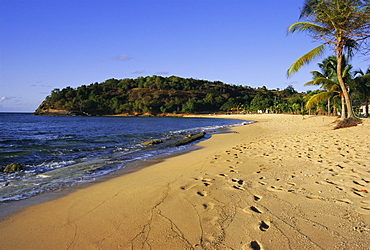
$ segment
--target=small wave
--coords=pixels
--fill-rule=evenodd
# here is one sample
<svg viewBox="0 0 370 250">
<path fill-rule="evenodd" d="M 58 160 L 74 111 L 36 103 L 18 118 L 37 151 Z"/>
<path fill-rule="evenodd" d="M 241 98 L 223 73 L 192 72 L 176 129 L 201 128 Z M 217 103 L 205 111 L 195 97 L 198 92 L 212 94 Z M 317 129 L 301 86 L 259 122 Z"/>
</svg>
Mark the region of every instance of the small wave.
<svg viewBox="0 0 370 250">
<path fill-rule="evenodd" d="M 241 121 L 236 123 L 230 124 L 226 124 L 209 126 L 197 127 L 189 129 L 178 130 L 174 131 L 170 131 L 170 133 L 175 134 L 182 134 L 186 133 L 199 131 L 200 132 L 205 132 L 215 130 L 232 127 L 240 126 L 250 124 L 254 122 L 252 121 Z"/>
<path fill-rule="evenodd" d="M 56 169 L 77 163 L 75 161 L 71 160 L 70 161 L 52 162 L 44 162 L 36 166 L 31 167 L 28 167 L 26 171 L 33 171 L 37 172 L 40 171 L 44 172 L 44 170 L 49 170 Z"/>
</svg>

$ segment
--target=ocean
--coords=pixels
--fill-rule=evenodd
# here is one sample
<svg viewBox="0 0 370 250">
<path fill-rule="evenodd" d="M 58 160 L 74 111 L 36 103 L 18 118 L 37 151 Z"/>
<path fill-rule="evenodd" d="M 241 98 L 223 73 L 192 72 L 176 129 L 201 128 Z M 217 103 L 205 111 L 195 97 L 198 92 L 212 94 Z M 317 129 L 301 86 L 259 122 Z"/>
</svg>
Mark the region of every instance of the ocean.
<svg viewBox="0 0 370 250">
<path fill-rule="evenodd" d="M 182 146 L 174 146 L 173 142 L 188 134 L 200 132 L 207 132 L 205 139 L 209 138 L 213 132 L 227 131 L 229 127 L 244 125 L 252 122 L 230 119 L 207 118 L 157 117 L 64 117 L 42 116 L 35 116 L 29 113 L 0 113 L 0 168 L 12 163 L 19 163 L 24 167 L 22 171 L 15 173 L 8 173 L 0 172 L 0 204 L 22 200 L 46 192 L 50 192 L 93 181 L 129 167 L 133 163 L 139 163 L 157 157 L 168 156 L 195 148 L 193 143 Z M 160 140 L 164 142 L 156 145 L 146 146 L 140 144 L 151 140 Z"/>
</svg>

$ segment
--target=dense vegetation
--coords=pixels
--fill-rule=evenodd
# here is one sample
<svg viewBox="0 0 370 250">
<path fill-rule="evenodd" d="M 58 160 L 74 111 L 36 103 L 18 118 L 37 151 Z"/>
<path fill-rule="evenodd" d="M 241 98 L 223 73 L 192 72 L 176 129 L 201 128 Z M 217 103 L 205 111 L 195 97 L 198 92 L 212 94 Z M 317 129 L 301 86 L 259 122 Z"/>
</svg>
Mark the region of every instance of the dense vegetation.
<svg viewBox="0 0 370 250">
<path fill-rule="evenodd" d="M 87 86 L 85 85 L 75 88 L 67 87 L 63 89 L 54 89 L 37 110 L 35 114 L 46 114 L 52 110 L 64 110 L 74 114 L 97 115 L 132 114 L 190 113 L 198 113 L 226 111 L 229 112 L 255 112 L 268 109 L 274 112 L 299 112 L 303 104 L 303 95 L 298 93 L 291 85 L 282 91 L 274 90 L 269 90 L 265 87 L 255 89 L 245 86 L 239 86 L 226 84 L 219 81 L 214 82 L 189 78 L 186 79 L 174 76 L 165 77 L 155 76 L 140 77 L 135 79 L 110 79 L 100 83 L 94 83 Z"/>
<path fill-rule="evenodd" d="M 182 78 L 174 76 L 167 77 L 155 76 L 140 77 L 135 79 L 110 79 L 100 83 L 93 83 L 87 86 L 83 85 L 76 88 L 67 87 L 63 89 L 54 89 L 36 111 L 35 114 L 56 115 L 114 115 L 118 114 L 129 115 L 157 115 L 161 114 L 206 113 L 224 112 L 241 113 L 255 113 L 259 112 L 305 114 L 338 115 L 344 110 L 343 98 L 335 73 L 336 61 L 329 57 L 317 65 L 322 71 L 312 71 L 313 81 L 309 81 L 305 85 L 315 85 L 320 86 L 319 90 L 298 93 L 291 85 L 282 90 L 268 90 L 265 86 L 256 89 L 246 86 L 239 86 L 227 84 L 218 81 L 214 82 L 189 78 Z M 351 95 L 356 113 L 357 115 L 362 104 L 368 104 L 370 99 L 370 68 L 365 72 L 352 70 L 352 66 L 348 64 L 343 68 L 348 68 L 346 78 L 346 86 L 351 89 Z M 368 116 L 368 109 L 365 114 Z"/>
</svg>

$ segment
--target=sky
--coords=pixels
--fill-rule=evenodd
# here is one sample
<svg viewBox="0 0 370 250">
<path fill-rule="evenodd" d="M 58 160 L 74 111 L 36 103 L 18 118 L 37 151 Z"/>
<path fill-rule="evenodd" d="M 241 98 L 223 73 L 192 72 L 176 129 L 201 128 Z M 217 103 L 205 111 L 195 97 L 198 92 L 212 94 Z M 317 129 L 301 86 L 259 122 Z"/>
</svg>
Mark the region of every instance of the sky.
<svg viewBox="0 0 370 250">
<path fill-rule="evenodd" d="M 0 0 L 0 112 L 33 112 L 54 88 L 76 87 L 110 79 L 136 78 L 140 76 L 160 75 L 165 77 L 173 75 L 181 77 L 223 82 L 229 84 L 250 86 L 255 88 L 265 86 L 269 89 L 283 89 L 290 85 L 300 92 L 316 89 L 315 87 L 304 87 L 303 84 L 311 80 L 311 71 L 318 70 L 317 63 L 333 53 L 328 50 L 325 56 L 314 61 L 292 77 L 287 78 L 286 71 L 295 60 L 319 44 L 303 33 L 299 33 L 287 35 L 287 27 L 291 24 L 297 22 L 303 0 L 100 0 Z M 370 63 L 358 54 L 352 61 L 353 67 L 365 69 Z"/>
</svg>

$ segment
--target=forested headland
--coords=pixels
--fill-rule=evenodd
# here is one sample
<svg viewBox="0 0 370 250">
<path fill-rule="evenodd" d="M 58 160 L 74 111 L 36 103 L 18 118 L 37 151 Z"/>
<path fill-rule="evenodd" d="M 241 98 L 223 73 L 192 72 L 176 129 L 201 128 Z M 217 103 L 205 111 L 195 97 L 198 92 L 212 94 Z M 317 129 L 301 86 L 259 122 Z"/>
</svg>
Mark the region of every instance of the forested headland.
<svg viewBox="0 0 370 250">
<path fill-rule="evenodd" d="M 109 79 L 101 83 L 93 83 L 89 85 L 83 85 L 76 88 L 68 87 L 61 89 L 54 89 L 39 106 L 34 114 L 41 115 L 127 115 L 162 115 L 196 113 L 216 113 L 220 112 L 237 113 L 255 113 L 260 112 L 304 114 L 308 112 L 325 114 L 326 102 L 320 103 L 308 110 L 305 109 L 305 100 L 320 91 L 310 91 L 303 93 L 299 93 L 291 86 L 281 90 L 277 89 L 269 90 L 264 86 L 259 88 L 253 88 L 246 86 L 227 84 L 220 81 L 211 81 L 188 78 L 182 78 L 175 76 L 165 77 L 153 75 L 155 76 L 139 77 L 135 79 Z"/>
<path fill-rule="evenodd" d="M 155 76 L 139 77 L 135 79 L 109 79 L 101 83 L 93 83 L 89 85 L 83 85 L 76 88 L 67 87 L 62 89 L 54 89 L 39 106 L 35 114 L 55 115 L 59 114 L 86 115 L 116 115 L 120 114 L 135 115 L 145 115 L 199 113 L 211 113 L 223 111 L 228 112 L 257 112 L 261 110 L 271 109 L 272 112 L 296 112 L 300 110 L 303 103 L 302 95 L 296 91 L 290 86 L 283 90 L 269 90 L 265 87 L 254 89 L 250 87 L 227 84 L 219 81 L 211 81 L 177 77 L 175 76 L 165 77 Z"/>
</svg>

